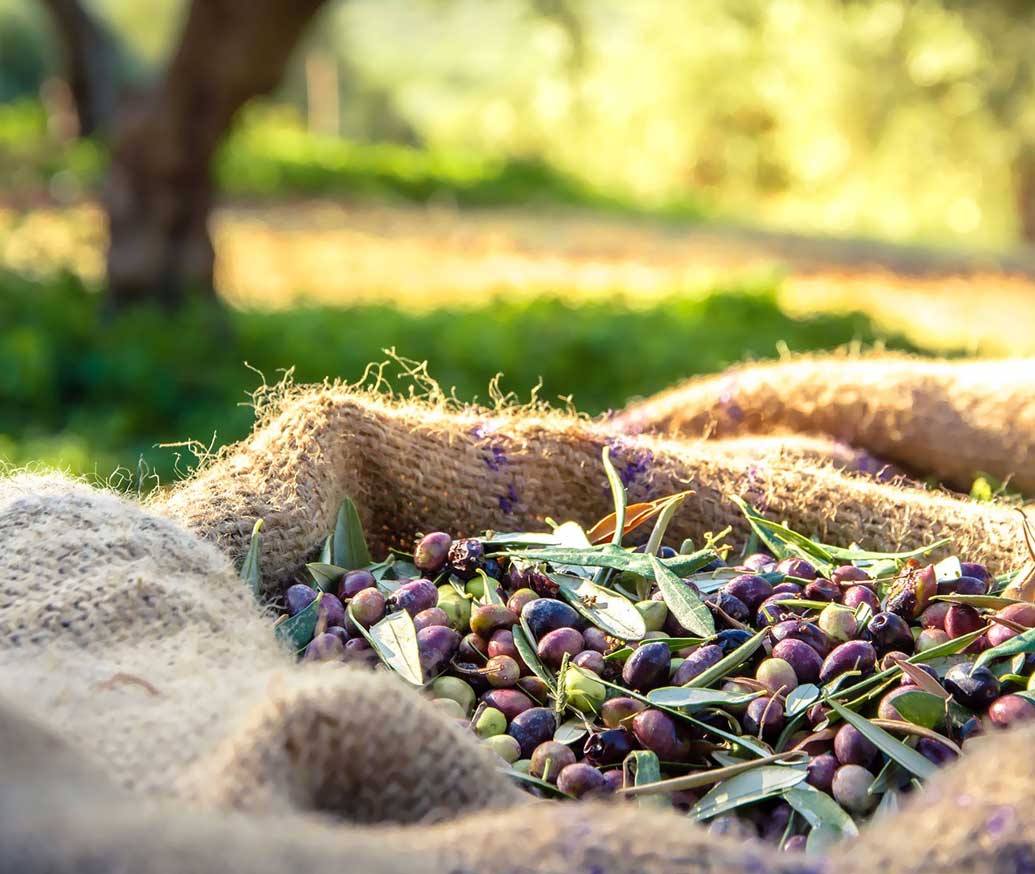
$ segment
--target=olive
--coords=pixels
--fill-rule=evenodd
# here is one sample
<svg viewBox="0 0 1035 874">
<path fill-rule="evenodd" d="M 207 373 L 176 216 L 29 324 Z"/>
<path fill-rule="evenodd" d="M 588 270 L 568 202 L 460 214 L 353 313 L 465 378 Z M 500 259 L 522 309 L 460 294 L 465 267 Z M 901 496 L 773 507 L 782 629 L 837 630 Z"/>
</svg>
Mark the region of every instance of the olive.
<svg viewBox="0 0 1035 874">
<path fill-rule="evenodd" d="M 522 611 L 526 604 L 538 599 L 538 595 L 534 590 L 527 588 L 520 588 L 510 596 L 507 602 L 507 607 L 516 615 L 520 616 Z"/>
<path fill-rule="evenodd" d="M 958 702 L 972 710 L 982 711 L 1000 695 L 1000 685 L 998 679 L 987 667 L 975 667 L 965 663 L 952 666 L 946 673 L 943 680 L 944 687 Z"/>
<path fill-rule="evenodd" d="M 988 718 L 995 727 L 1006 728 L 1023 721 L 1035 720 L 1035 704 L 1028 698 L 1015 694 L 1009 694 L 998 698 L 991 703 L 988 709 Z"/>
<path fill-rule="evenodd" d="M 757 839 L 758 835 L 756 829 L 744 820 L 732 813 L 716 817 L 709 822 L 707 829 L 708 834 L 743 841 Z"/>
<path fill-rule="evenodd" d="M 477 602 L 483 602 L 485 594 L 485 584 L 483 578 L 477 576 L 466 582 L 464 588 L 465 593 L 473 598 Z"/>
<path fill-rule="evenodd" d="M 832 650 L 823 661 L 819 675 L 820 682 L 825 683 L 849 671 L 859 670 L 862 676 L 867 676 L 874 671 L 877 657 L 873 645 L 867 641 L 853 640 L 839 645 Z"/>
<path fill-rule="evenodd" d="M 706 605 L 715 613 L 721 610 L 727 616 L 737 622 L 743 623 L 748 622 L 752 614 L 744 603 L 739 599 L 727 592 L 720 591 L 710 594 L 703 599 Z"/>
<path fill-rule="evenodd" d="M 494 707 L 485 707 L 477 716 L 474 722 L 473 728 L 476 735 L 482 739 L 502 734 L 507 730 L 507 720 L 503 713 Z"/>
<path fill-rule="evenodd" d="M 840 764 L 836 756 L 830 753 L 823 753 L 811 759 L 807 767 L 808 774 L 806 781 L 817 789 L 826 792 L 830 791 L 834 775 Z"/>
<path fill-rule="evenodd" d="M 393 609 L 406 611 L 412 617 L 425 610 L 437 605 L 439 595 L 438 591 L 432 582 L 426 579 L 417 579 L 403 584 L 390 595 L 388 602 Z"/>
<path fill-rule="evenodd" d="M 474 577 L 479 569 L 484 566 L 484 546 L 479 540 L 473 538 L 457 540 L 453 542 L 448 551 L 447 561 L 449 566 L 457 576 L 466 581 Z"/>
<path fill-rule="evenodd" d="M 753 571 L 769 572 L 776 566 L 776 559 L 770 555 L 763 553 L 753 553 L 741 561 L 740 567 Z"/>
<path fill-rule="evenodd" d="M 806 599 L 819 601 L 836 602 L 841 602 L 843 595 L 841 588 L 835 583 L 831 581 L 820 578 L 809 583 L 805 586 L 803 594 Z"/>
<path fill-rule="evenodd" d="M 951 640 L 978 630 L 985 624 L 977 610 L 970 606 L 962 604 L 953 604 L 946 614 L 944 629 Z"/>
<path fill-rule="evenodd" d="M 668 609 L 666 605 L 663 601 L 654 600 L 638 601 L 634 606 L 643 619 L 647 631 L 659 631 L 663 628 L 668 615 Z"/>
<path fill-rule="evenodd" d="M 303 610 L 313 602 L 320 592 L 307 585 L 303 584 L 296 584 L 291 586 L 286 590 L 284 598 L 287 612 L 292 617 Z"/>
<path fill-rule="evenodd" d="M 376 587 L 376 580 L 370 572 L 365 570 L 353 570 L 344 574 L 339 586 L 338 595 L 340 600 L 345 601 L 353 598 L 362 590 Z"/>
<path fill-rule="evenodd" d="M 533 703 L 524 693 L 514 689 L 494 689 L 485 693 L 481 699 L 484 703 L 501 711 L 505 716 L 508 722 L 512 722 L 520 714 L 533 708 Z"/>
<path fill-rule="evenodd" d="M 765 738 L 773 738 L 781 731 L 784 725 L 784 708 L 778 698 L 765 696 L 754 699 L 749 703 L 742 721 L 745 732 L 752 735 L 760 735 Z"/>
<path fill-rule="evenodd" d="M 684 760 L 688 757 L 690 750 L 690 743 L 681 733 L 672 717 L 666 713 L 652 709 L 646 709 L 636 715 L 632 721 L 632 730 L 637 740 L 646 748 L 654 752 L 663 761 L 676 762 Z"/>
<path fill-rule="evenodd" d="M 911 620 L 919 616 L 928 605 L 931 597 L 937 593 L 937 583 L 933 564 L 919 569 L 911 571 L 893 583 L 884 607 L 885 611 L 894 613 L 907 620 Z"/>
<path fill-rule="evenodd" d="M 515 685 L 521 674 L 521 669 L 517 661 L 506 655 L 498 655 L 489 659 L 484 670 L 484 675 L 490 686 L 497 688 L 508 688 Z"/>
<path fill-rule="evenodd" d="M 432 700 L 432 706 L 447 716 L 455 720 L 458 724 L 462 724 L 467 728 L 467 715 L 464 711 L 463 707 L 456 701 L 448 698 L 441 698 Z"/>
<path fill-rule="evenodd" d="M 512 631 L 508 629 L 498 629 L 493 632 L 488 641 L 487 648 L 487 654 L 491 657 L 499 655 L 506 655 L 521 663 L 520 655 L 515 644 Z"/>
<path fill-rule="evenodd" d="M 531 757 L 532 753 L 538 745 L 548 740 L 552 740 L 557 727 L 557 722 L 552 709 L 541 707 L 533 707 L 520 713 L 511 720 L 507 732 L 519 742 L 523 757 Z"/>
<path fill-rule="evenodd" d="M 922 755 L 934 764 L 939 767 L 946 765 L 958 758 L 958 754 L 946 744 L 932 738 L 923 737 L 919 739 L 916 745 L 916 751 Z"/>
<path fill-rule="evenodd" d="M 976 716 L 972 716 L 963 723 L 957 730 L 957 735 L 961 743 L 964 743 L 972 738 L 979 737 L 984 734 L 985 728 L 982 720 Z"/>
<path fill-rule="evenodd" d="M 458 651 L 458 657 L 461 661 L 473 663 L 478 663 L 486 661 L 489 656 L 488 647 L 488 642 L 478 635 L 473 633 L 468 633 L 462 639 Z"/>
<path fill-rule="evenodd" d="M 520 690 L 541 703 L 546 703 L 549 693 L 549 688 L 545 682 L 537 676 L 531 675 L 522 677 L 518 681 L 517 686 Z"/>
<path fill-rule="evenodd" d="M 463 709 L 466 715 L 473 711 L 476 699 L 475 693 L 471 685 L 459 678 L 448 676 L 442 676 L 437 678 L 431 683 L 430 690 L 434 697 L 440 699 L 450 699 L 456 701 Z"/>
<path fill-rule="evenodd" d="M 443 532 L 433 532 L 424 536 L 415 546 L 413 555 L 414 559 L 414 565 L 421 571 L 435 576 L 444 568 L 452 542 L 451 536 Z"/>
<path fill-rule="evenodd" d="M 798 686 L 798 679 L 791 665 L 782 658 L 775 657 L 763 660 L 756 669 L 755 678 L 772 694 L 787 694 Z"/>
<path fill-rule="evenodd" d="M 800 834 L 796 834 L 788 837 L 783 846 L 783 851 L 790 853 L 798 853 L 805 852 L 807 839 L 805 835 Z"/>
<path fill-rule="evenodd" d="M 449 617 L 443 609 L 439 607 L 433 607 L 422 611 L 413 617 L 414 625 L 417 630 L 435 625 L 450 626 L 450 622 Z"/>
<path fill-rule="evenodd" d="M 669 799 L 673 807 L 677 810 L 683 813 L 688 812 L 699 800 L 701 795 L 698 791 L 687 789 L 689 790 L 676 790 L 669 793 Z"/>
<path fill-rule="evenodd" d="M 537 641 L 551 631 L 566 627 L 571 628 L 577 626 L 579 622 L 579 617 L 576 611 L 566 603 L 550 598 L 539 598 L 528 603 L 522 608 L 521 616 Z"/>
<path fill-rule="evenodd" d="M 861 604 L 865 604 L 875 613 L 880 612 L 880 602 L 873 590 L 863 585 L 854 585 L 843 590 L 842 603 L 847 607 L 854 610 L 858 608 Z"/>
<path fill-rule="evenodd" d="M 760 825 L 760 837 L 767 841 L 775 841 L 781 838 L 789 823 L 792 811 L 790 805 L 785 802 L 779 802 L 769 810 L 767 815 L 762 815 Z"/>
<path fill-rule="evenodd" d="M 623 720 L 644 710 L 647 705 L 640 701 L 629 697 L 616 697 L 603 702 L 600 711 L 602 722 L 609 728 L 617 728 Z"/>
<path fill-rule="evenodd" d="M 746 574 L 735 577 L 725 583 L 720 591 L 741 601 L 752 613 L 756 611 L 762 602 L 772 595 L 772 585 L 761 576 Z"/>
<path fill-rule="evenodd" d="M 835 568 L 831 575 L 833 581 L 842 585 L 856 582 L 867 581 L 871 579 L 870 575 L 863 569 L 850 565 L 845 565 Z"/>
<path fill-rule="evenodd" d="M 584 746 L 584 755 L 591 764 L 598 765 L 620 764 L 630 752 L 638 746 L 633 736 L 623 728 L 610 728 L 603 731 L 595 732 L 588 738 Z"/>
<path fill-rule="evenodd" d="M 472 605 L 471 601 L 459 595 L 452 587 L 446 586 L 439 589 L 437 607 L 447 613 L 449 625 L 462 634 L 466 634 L 469 630 Z"/>
<path fill-rule="evenodd" d="M 585 668 L 592 671 L 598 675 L 602 673 L 606 665 L 603 655 L 597 651 L 588 649 L 582 651 L 572 658 L 571 663 L 579 667 Z"/>
<path fill-rule="evenodd" d="M 734 628 L 721 631 L 714 637 L 714 644 L 719 646 L 722 650 L 723 654 L 727 655 L 738 648 L 753 636 L 749 631 Z"/>
<path fill-rule="evenodd" d="M 345 646 L 335 634 L 321 633 L 312 639 L 305 649 L 303 660 L 308 661 L 343 661 Z"/>
<path fill-rule="evenodd" d="M 537 745 L 531 756 L 530 774 L 547 782 L 556 783 L 560 771 L 567 766 L 575 763 L 576 759 L 575 755 L 570 748 L 563 744 L 550 740 Z"/>
<path fill-rule="evenodd" d="M 929 665 L 925 664 L 915 664 L 913 668 L 922 671 L 935 680 L 940 682 L 937 671 Z M 901 686 L 908 686 L 915 685 L 913 678 L 908 674 L 903 673 L 900 683 Z M 905 654 L 898 654 L 904 656 Z"/>
<path fill-rule="evenodd" d="M 350 636 L 347 630 L 342 626 L 332 626 L 327 629 L 326 633 L 332 634 L 340 639 L 343 645 L 349 641 Z"/>
<path fill-rule="evenodd" d="M 774 645 L 772 652 L 772 656 L 786 661 L 791 667 L 795 675 L 800 683 L 813 683 L 819 678 L 821 669 L 824 663 L 819 653 L 808 644 L 799 639 L 787 638 Z"/>
<path fill-rule="evenodd" d="M 567 766 L 559 773 L 557 780 L 557 786 L 563 792 L 576 798 L 580 798 L 588 796 L 600 796 L 612 793 L 613 788 L 609 780 L 597 769 L 586 763 L 575 763 Z"/>
<path fill-rule="evenodd" d="M 350 614 L 354 620 L 364 628 L 368 628 L 384 618 L 386 606 L 386 601 L 383 595 L 374 587 L 373 589 L 364 589 L 354 596 L 350 603 Z"/>
<path fill-rule="evenodd" d="M 504 606 L 496 604 L 476 606 L 472 611 L 470 626 L 472 631 L 488 639 L 493 632 L 501 628 L 510 628 L 518 622 L 518 616 Z"/>
<path fill-rule="evenodd" d="M 877 795 L 868 791 L 874 780 L 874 775 L 866 769 L 856 764 L 843 764 L 835 773 L 832 782 L 832 793 L 836 801 L 847 810 L 854 813 L 867 813 L 877 801 Z"/>
<path fill-rule="evenodd" d="M 948 633 L 941 629 L 923 629 L 917 637 L 915 646 L 916 652 L 923 652 L 946 643 L 950 640 Z"/>
<path fill-rule="evenodd" d="M 945 624 L 946 616 L 951 606 L 948 602 L 935 602 L 926 608 L 919 618 L 921 627 L 926 628 L 945 630 Z"/>
<path fill-rule="evenodd" d="M 460 642 L 460 635 L 455 631 L 447 626 L 435 625 L 423 629 L 417 632 L 417 641 L 422 671 L 425 677 L 431 677 L 436 675 L 446 668 L 452 658 L 457 652 Z"/>
<path fill-rule="evenodd" d="M 605 791 L 605 793 L 612 793 L 624 787 L 624 776 L 622 768 L 616 768 L 603 773 L 608 788 Z"/>
<path fill-rule="evenodd" d="M 1011 621 L 1028 628 L 1035 627 L 1035 604 L 1025 602 L 1021 603 L 1011 604 L 997 611 L 996 615 L 1000 617 Z"/>
<path fill-rule="evenodd" d="M 987 585 L 985 581 L 974 577 L 966 576 L 962 576 L 956 579 L 939 582 L 937 585 L 937 595 L 959 594 L 964 595 L 984 595 L 987 591 Z"/>
<path fill-rule="evenodd" d="M 834 738 L 834 753 L 840 763 L 858 765 L 869 768 L 878 754 L 878 748 L 856 728 L 852 724 L 844 723 L 839 728 Z"/>
<path fill-rule="evenodd" d="M 858 624 L 854 612 L 846 607 L 836 604 L 831 604 L 820 612 L 817 623 L 821 630 L 831 639 L 838 642 L 843 642 L 854 638 L 858 628 Z"/>
<path fill-rule="evenodd" d="M 780 595 L 792 597 L 802 596 L 803 591 L 803 587 L 797 583 L 789 581 L 784 581 L 774 586 L 772 591 L 773 595 Z"/>
<path fill-rule="evenodd" d="M 686 658 L 672 677 L 672 684 L 677 685 L 684 685 L 721 660 L 724 654 L 720 646 L 712 644 L 707 644 L 700 647 Z"/>
<path fill-rule="evenodd" d="M 520 747 L 517 741 L 508 735 L 504 734 L 499 734 L 484 739 L 482 743 L 484 745 L 509 764 L 513 764 L 520 759 Z"/>
<path fill-rule="evenodd" d="M 608 645 L 606 635 L 600 629 L 593 627 L 588 627 L 583 633 L 584 642 L 586 649 L 596 651 L 602 653 L 607 653 Z"/>
<path fill-rule="evenodd" d="M 879 612 L 871 618 L 866 627 L 865 632 L 866 638 L 870 640 L 877 651 L 882 653 L 894 650 L 905 652 L 912 652 L 915 644 L 912 633 L 907 622 L 900 616 L 890 612 Z"/>
<path fill-rule="evenodd" d="M 760 628 L 777 624 L 781 622 L 796 618 L 801 615 L 801 608 L 794 608 L 778 602 L 787 599 L 787 595 L 779 594 L 771 597 L 762 602 L 755 615 L 755 626 Z"/>
<path fill-rule="evenodd" d="M 879 718 L 893 720 L 906 721 L 896 708 L 894 702 L 896 698 L 907 693 L 917 691 L 916 686 L 903 686 L 901 685 L 887 692 L 880 701 L 877 714 Z"/>
<path fill-rule="evenodd" d="M 607 688 L 600 681 L 599 676 L 592 671 L 581 667 L 569 667 L 564 676 L 564 689 L 569 705 L 584 713 L 595 713 L 606 699 Z"/>
<path fill-rule="evenodd" d="M 789 576 L 800 579 L 809 580 L 815 579 L 818 575 L 816 568 L 808 561 L 804 559 L 790 557 L 792 558 L 786 558 L 777 563 L 775 570 Z"/>
<path fill-rule="evenodd" d="M 962 575 L 976 578 L 988 584 L 992 583 L 993 577 L 983 564 L 971 562 L 961 562 L 961 571 Z"/>
<path fill-rule="evenodd" d="M 512 764 L 512 770 L 513 770 L 519 773 L 529 774 L 531 764 L 530 759 L 526 758 L 522 759 L 520 758 Z"/>
<path fill-rule="evenodd" d="M 563 660 L 564 655 L 573 656 L 584 650 L 584 640 L 581 633 L 572 628 L 560 628 L 549 632 L 540 638 L 537 649 L 538 657 L 547 665 L 554 668 L 559 668 Z"/>
<path fill-rule="evenodd" d="M 659 642 L 642 644 L 636 648 L 626 661 L 622 671 L 622 680 L 626 686 L 641 692 L 649 691 L 667 682 L 669 675 L 670 652 L 668 644 Z"/>
<path fill-rule="evenodd" d="M 799 619 L 792 619 L 773 625 L 772 640 L 776 643 L 786 639 L 799 640 L 807 644 L 821 656 L 825 655 L 830 651 L 831 645 L 829 640 L 821 629 L 814 623 Z"/>
</svg>

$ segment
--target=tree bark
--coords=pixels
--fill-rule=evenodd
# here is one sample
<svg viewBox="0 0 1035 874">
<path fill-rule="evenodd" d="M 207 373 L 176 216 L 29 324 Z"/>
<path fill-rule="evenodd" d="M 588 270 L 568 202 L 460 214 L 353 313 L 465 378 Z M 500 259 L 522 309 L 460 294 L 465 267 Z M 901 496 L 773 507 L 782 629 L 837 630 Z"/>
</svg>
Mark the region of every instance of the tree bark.
<svg viewBox="0 0 1035 874">
<path fill-rule="evenodd" d="M 78 136 L 88 136 L 109 130 L 115 117 L 118 99 L 117 53 L 115 43 L 108 31 L 85 10 L 78 0 L 42 0 L 52 19 L 64 59 L 66 77 L 74 102 L 78 123 Z"/>
<path fill-rule="evenodd" d="M 109 220 L 110 240 L 107 264 L 111 301 L 116 307 L 147 298 L 172 306 L 181 303 L 190 292 L 213 296 L 214 252 L 207 224 L 213 199 L 210 163 L 237 110 L 249 99 L 272 90 L 279 81 L 292 50 L 305 27 L 326 0 L 193 0 L 178 48 L 157 87 L 126 105 L 116 133 L 105 200 Z"/>
</svg>

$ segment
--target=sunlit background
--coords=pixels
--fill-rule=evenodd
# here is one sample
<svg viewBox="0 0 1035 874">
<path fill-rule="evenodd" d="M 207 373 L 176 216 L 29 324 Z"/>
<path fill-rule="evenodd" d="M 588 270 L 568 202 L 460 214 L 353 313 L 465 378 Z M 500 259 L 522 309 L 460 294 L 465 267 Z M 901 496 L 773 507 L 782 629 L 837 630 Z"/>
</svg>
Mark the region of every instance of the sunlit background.
<svg viewBox="0 0 1035 874">
<path fill-rule="evenodd" d="M 146 306 L 113 314 L 104 306 L 106 225 L 98 199 L 109 155 L 103 137 L 77 138 L 60 53 L 43 2 L 0 0 L 0 458 L 16 465 L 41 460 L 100 475 L 154 468 L 166 481 L 191 461 L 157 445 L 192 438 L 214 446 L 242 436 L 250 425 L 246 391 L 267 380 L 294 366 L 296 379 L 356 378 L 389 347 L 418 361 L 465 400 L 484 395 L 491 376 L 524 397 L 542 379 L 542 397 L 569 396 L 593 414 L 692 375 L 744 360 L 856 342 L 952 354 L 1035 352 L 1035 256 L 1035 9 L 1022 2 L 982 4 L 929 0 L 700 0 L 353 0 L 329 3 L 297 49 L 278 92 L 246 107 L 214 164 L 220 202 L 212 221 L 223 315 L 189 305 L 172 314 Z M 141 88 L 161 74 L 188 4 L 182 0 L 97 0 L 84 4 L 114 35 L 121 78 Z"/>
</svg>

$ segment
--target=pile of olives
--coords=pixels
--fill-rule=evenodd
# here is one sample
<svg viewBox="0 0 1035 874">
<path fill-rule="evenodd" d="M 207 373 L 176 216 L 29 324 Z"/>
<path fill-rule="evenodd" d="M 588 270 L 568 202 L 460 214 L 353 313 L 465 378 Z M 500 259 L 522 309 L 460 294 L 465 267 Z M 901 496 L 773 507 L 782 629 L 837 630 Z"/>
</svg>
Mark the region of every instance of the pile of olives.
<svg viewBox="0 0 1035 874">
<path fill-rule="evenodd" d="M 822 570 L 808 559 L 755 552 L 729 564 L 718 558 L 680 583 L 711 612 L 716 633 L 704 639 L 682 625 L 656 584 L 640 577 L 638 590 L 629 588 L 629 574 L 596 577 L 634 605 L 646 631 L 639 640 L 622 639 L 597 626 L 554 582 L 550 564 L 536 560 L 536 548 L 496 549 L 489 538 L 459 539 L 434 531 L 415 544 L 411 564 L 421 576 L 387 583 L 368 569 L 349 570 L 321 600 L 318 632 L 304 649 L 303 659 L 380 664 L 368 631 L 387 616 L 404 610 L 412 619 L 425 695 L 500 758 L 500 765 L 536 796 L 583 798 L 636 796 L 629 756 L 638 751 L 653 752 L 658 762 L 657 798 L 708 823 L 712 830 L 763 838 L 790 850 L 804 849 L 811 826 L 777 791 L 710 815 L 698 802 L 722 780 L 686 788 L 673 778 L 696 775 L 768 754 L 796 751 L 781 767 L 800 769 L 804 782 L 825 795 L 856 822 L 916 788 L 918 776 L 875 740 L 867 725 L 938 767 L 955 759 L 976 737 L 1035 717 L 1033 636 L 1035 605 L 996 595 L 1001 588 L 983 565 L 968 562 L 860 561 Z M 286 612 L 293 616 L 308 607 L 319 593 L 307 584 L 296 584 L 285 592 Z M 699 704 L 664 704 L 679 687 L 707 690 Z M 1013 641 L 1015 650 L 975 662 L 983 653 Z M 848 722 L 832 701 L 865 719 Z M 673 558 L 677 551 L 662 545 L 657 558 Z"/>
</svg>

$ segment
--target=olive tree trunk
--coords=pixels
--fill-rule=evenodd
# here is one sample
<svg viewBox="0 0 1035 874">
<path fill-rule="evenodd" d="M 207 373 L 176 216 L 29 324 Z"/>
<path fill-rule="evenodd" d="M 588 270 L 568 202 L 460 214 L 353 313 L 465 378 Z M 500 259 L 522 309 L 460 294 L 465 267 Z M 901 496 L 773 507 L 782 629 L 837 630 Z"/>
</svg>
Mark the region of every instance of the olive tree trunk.
<svg viewBox="0 0 1035 874">
<path fill-rule="evenodd" d="M 286 63 L 305 26 L 326 0 L 192 0 L 179 44 L 163 77 L 151 91 L 125 104 L 116 130 L 105 202 L 109 220 L 110 240 L 107 263 L 111 300 L 115 307 L 143 299 L 154 299 L 171 306 L 180 303 L 190 292 L 213 295 L 214 252 L 207 225 L 213 198 L 210 163 L 237 110 L 252 97 L 271 91 L 281 78 Z"/>
</svg>

